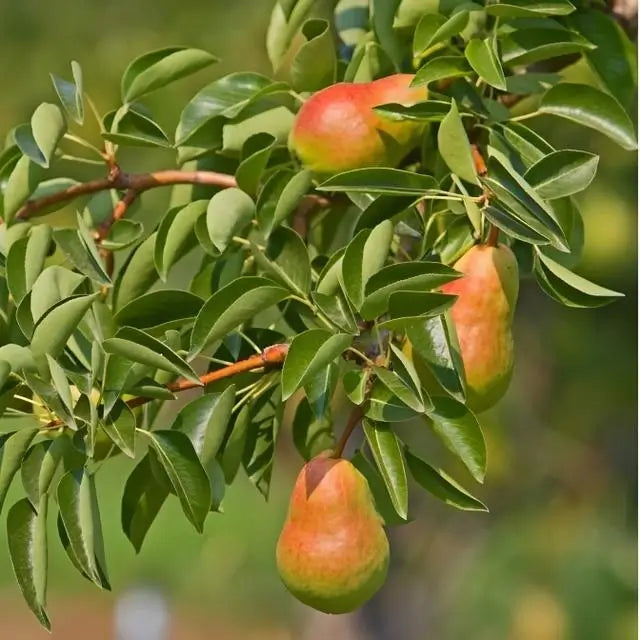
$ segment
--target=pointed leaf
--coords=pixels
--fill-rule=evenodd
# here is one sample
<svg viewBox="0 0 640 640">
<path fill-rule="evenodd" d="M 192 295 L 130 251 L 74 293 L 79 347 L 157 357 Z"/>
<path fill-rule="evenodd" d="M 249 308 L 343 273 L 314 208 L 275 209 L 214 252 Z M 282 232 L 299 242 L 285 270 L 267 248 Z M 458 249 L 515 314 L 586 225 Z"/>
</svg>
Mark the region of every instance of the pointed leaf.
<svg viewBox="0 0 640 640">
<path fill-rule="evenodd" d="M 477 183 L 477 174 L 471 151 L 470 143 L 458 112 L 456 101 L 452 100 L 450 112 L 442 121 L 438 133 L 438 149 L 447 166 L 452 172 L 468 182 Z"/>
<path fill-rule="evenodd" d="M 481 40 L 477 38 L 474 38 L 469 41 L 465 50 L 465 56 L 471 66 L 481 79 L 491 86 L 501 90 L 506 90 L 506 85 L 504 73 L 490 40 L 488 39 Z"/>
<path fill-rule="evenodd" d="M 147 329 L 160 326 L 165 327 L 176 325 L 180 329 L 198 314 L 204 302 L 200 297 L 180 289 L 163 289 L 150 292 L 133 300 L 121 308 L 115 315 L 114 320 L 121 326 L 133 327 L 141 329 Z"/>
<path fill-rule="evenodd" d="M 135 442 L 136 420 L 133 412 L 123 400 L 118 400 L 110 411 L 102 424 L 102 428 L 117 447 L 126 455 L 131 458 L 135 458 Z"/>
<path fill-rule="evenodd" d="M 333 35 L 326 20 L 313 19 L 306 22 L 303 26 L 301 32 L 307 40 L 298 50 L 291 64 L 291 81 L 295 91 L 317 91 L 335 82 L 336 76 L 337 62 Z"/>
<path fill-rule="evenodd" d="M 448 41 L 452 37 L 464 30 L 469 20 L 469 10 L 462 9 L 453 13 L 449 18 L 437 13 L 427 13 L 421 18 L 416 27 L 413 40 L 413 52 L 414 56 L 420 56 L 429 48 L 436 44 Z"/>
<path fill-rule="evenodd" d="M 316 188 L 320 191 L 336 191 L 365 192 L 373 194 L 377 193 L 401 196 L 411 194 L 422 195 L 432 189 L 437 189 L 437 183 L 432 176 L 419 174 L 398 169 L 386 168 L 362 168 L 340 173 L 328 179 Z"/>
<path fill-rule="evenodd" d="M 577 193 L 587 188 L 595 176 L 597 169 L 599 157 L 597 155 L 582 151 L 574 150 L 553 151 L 528 169 L 524 177 L 535 190 L 540 197 L 546 200 L 560 198 Z"/>
<path fill-rule="evenodd" d="M 55 90 L 65 111 L 79 124 L 82 125 L 84 120 L 83 85 L 83 81 L 82 70 L 78 62 L 72 60 L 71 67 L 74 82 L 67 81 L 53 74 L 50 74 Z"/>
<path fill-rule="evenodd" d="M 42 103 L 37 107 L 32 116 L 31 121 L 31 127 L 34 139 L 40 152 L 40 158 L 31 157 L 32 159 L 43 167 L 48 168 L 52 157 L 60 140 L 66 131 L 66 125 L 63 114 L 58 106 L 50 103 Z"/>
<path fill-rule="evenodd" d="M 9 488 L 15 474 L 20 468 L 24 456 L 31 442 L 35 436 L 38 430 L 34 428 L 26 428 L 15 432 L 1 435 L 0 438 L 0 510 L 1 510 Z"/>
</svg>

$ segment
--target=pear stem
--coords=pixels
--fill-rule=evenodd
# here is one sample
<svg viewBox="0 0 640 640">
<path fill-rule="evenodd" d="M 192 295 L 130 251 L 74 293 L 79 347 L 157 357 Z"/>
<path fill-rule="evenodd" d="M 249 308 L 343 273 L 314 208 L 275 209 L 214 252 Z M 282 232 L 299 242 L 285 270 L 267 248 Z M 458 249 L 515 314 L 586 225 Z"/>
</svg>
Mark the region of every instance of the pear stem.
<svg viewBox="0 0 640 640">
<path fill-rule="evenodd" d="M 336 446 L 333 457 L 340 458 L 351 435 L 362 418 L 362 410 L 358 407 L 356 407 L 351 414 Z"/>
<path fill-rule="evenodd" d="M 491 247 L 497 247 L 498 244 L 499 230 L 496 226 L 492 225 L 490 227 L 489 233 L 486 244 Z"/>
</svg>

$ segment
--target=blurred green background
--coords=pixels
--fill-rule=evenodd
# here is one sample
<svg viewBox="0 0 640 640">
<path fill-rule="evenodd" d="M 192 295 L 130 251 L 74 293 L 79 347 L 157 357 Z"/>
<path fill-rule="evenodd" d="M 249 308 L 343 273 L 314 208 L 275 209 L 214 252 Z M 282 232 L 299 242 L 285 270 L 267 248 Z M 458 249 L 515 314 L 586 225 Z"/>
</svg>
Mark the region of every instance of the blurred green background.
<svg viewBox="0 0 640 640">
<path fill-rule="evenodd" d="M 136 640 L 263 639 L 308 639 L 559 640 L 626 640 L 636 637 L 637 305 L 636 157 L 609 144 L 605 138 L 562 121 L 535 120 L 535 126 L 548 133 L 556 147 L 587 149 L 601 154 L 600 172 L 582 198 L 586 230 L 584 258 L 577 271 L 627 295 L 623 301 L 599 310 L 569 310 L 548 299 L 532 281 L 523 282 L 516 322 L 517 365 L 511 390 L 497 409 L 482 416 L 489 449 L 488 482 L 475 493 L 490 506 L 491 514 L 469 514 L 456 511 L 416 492 L 413 497 L 414 523 L 391 531 L 393 562 L 389 581 L 377 597 L 359 613 L 335 618 L 312 612 L 287 595 L 275 571 L 274 548 L 294 476 L 301 463 L 286 437 L 281 438 L 271 499 L 266 505 L 248 482 L 239 481 L 225 498 L 225 514 L 209 517 L 203 537 L 188 526 L 175 501 L 165 506 L 137 557 L 119 528 L 120 493 L 130 465 L 114 461 L 98 478 L 113 593 L 102 593 L 77 575 L 59 546 L 52 545 L 49 607 L 56 639 L 73 640 L 77 638 Z M 3 88 L 0 135 L 29 118 L 38 103 L 55 99 L 48 72 L 69 78 L 69 61 L 76 58 L 84 68 L 86 89 L 103 113 L 117 105 L 119 78 L 129 60 L 150 49 L 176 44 L 202 47 L 218 55 L 223 62 L 153 96 L 148 102 L 171 132 L 182 104 L 205 83 L 234 70 L 270 71 L 262 44 L 272 0 L 222 2 L 151 0 L 96 2 L 24 0 L 0 3 L 0 84 Z M 29 640 L 47 637 L 22 602 L 13 578 L 4 539 L 0 539 L 0 638 Z M 576 77 L 589 77 L 581 68 L 572 71 Z M 170 167 L 171 155 L 158 159 Z"/>
</svg>

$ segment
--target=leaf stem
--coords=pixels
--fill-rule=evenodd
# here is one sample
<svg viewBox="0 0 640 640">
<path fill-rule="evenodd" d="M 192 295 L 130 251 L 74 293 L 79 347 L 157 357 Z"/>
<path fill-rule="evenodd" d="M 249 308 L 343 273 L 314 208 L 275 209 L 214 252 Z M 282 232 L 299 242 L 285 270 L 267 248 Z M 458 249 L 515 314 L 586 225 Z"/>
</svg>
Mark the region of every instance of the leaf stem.
<svg viewBox="0 0 640 640">
<path fill-rule="evenodd" d="M 535 111 L 531 112 L 510 118 L 509 122 L 518 122 L 523 121 L 540 115 L 542 114 L 538 111 Z"/>
<path fill-rule="evenodd" d="M 363 416 L 362 410 L 360 407 L 356 407 L 352 412 L 334 450 L 333 457 L 338 458 L 342 456 L 346 445 L 349 439 L 356 427 L 361 421 Z"/>
</svg>

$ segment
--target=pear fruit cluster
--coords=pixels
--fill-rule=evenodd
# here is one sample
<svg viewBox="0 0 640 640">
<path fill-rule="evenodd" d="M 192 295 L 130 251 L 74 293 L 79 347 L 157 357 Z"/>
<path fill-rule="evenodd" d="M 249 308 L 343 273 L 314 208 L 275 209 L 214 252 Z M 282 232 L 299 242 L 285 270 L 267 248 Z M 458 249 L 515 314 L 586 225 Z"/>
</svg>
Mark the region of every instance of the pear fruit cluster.
<svg viewBox="0 0 640 640">
<path fill-rule="evenodd" d="M 353 611 L 369 600 L 385 581 L 389 562 L 389 544 L 366 479 L 348 460 L 332 457 L 328 451 L 310 460 L 299 473 L 293 490 L 285 523 L 277 544 L 276 559 L 279 573 L 287 589 L 302 602 L 322 612 L 337 614 Z"/>
<path fill-rule="evenodd" d="M 314 94 L 304 103 L 297 115 L 289 137 L 289 145 L 305 167 L 320 175 L 329 175 L 354 169 L 379 166 L 395 167 L 419 143 L 424 127 L 424 123 L 387 119 L 374 111 L 374 107 L 387 103 L 399 103 L 407 107 L 427 99 L 426 87 L 410 87 L 414 76 L 410 74 L 395 74 L 367 83 L 337 83 Z"/>
</svg>

